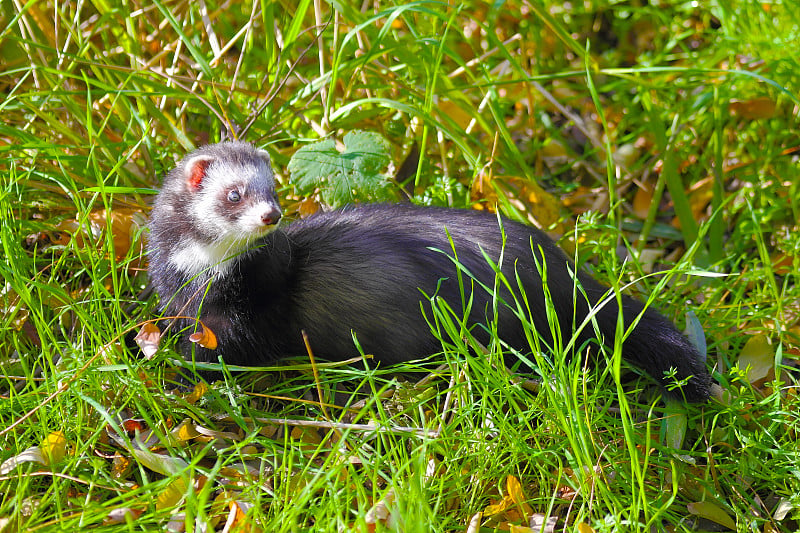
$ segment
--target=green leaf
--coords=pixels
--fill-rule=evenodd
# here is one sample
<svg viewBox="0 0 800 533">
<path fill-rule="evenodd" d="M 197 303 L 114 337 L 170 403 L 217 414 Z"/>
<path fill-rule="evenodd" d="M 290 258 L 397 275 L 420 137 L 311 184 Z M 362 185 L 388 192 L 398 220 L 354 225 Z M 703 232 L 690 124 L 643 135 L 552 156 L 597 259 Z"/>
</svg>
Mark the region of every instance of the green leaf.
<svg viewBox="0 0 800 533">
<path fill-rule="evenodd" d="M 318 189 L 324 203 L 334 208 L 358 201 L 386 201 L 395 199 L 395 192 L 388 175 L 382 173 L 391 161 L 390 154 L 391 146 L 382 136 L 374 132 L 354 131 L 344 135 L 344 151 L 339 152 L 333 139 L 327 139 L 303 147 L 295 153 L 288 165 L 292 182 L 301 194 L 308 195 L 313 193 Z"/>
</svg>

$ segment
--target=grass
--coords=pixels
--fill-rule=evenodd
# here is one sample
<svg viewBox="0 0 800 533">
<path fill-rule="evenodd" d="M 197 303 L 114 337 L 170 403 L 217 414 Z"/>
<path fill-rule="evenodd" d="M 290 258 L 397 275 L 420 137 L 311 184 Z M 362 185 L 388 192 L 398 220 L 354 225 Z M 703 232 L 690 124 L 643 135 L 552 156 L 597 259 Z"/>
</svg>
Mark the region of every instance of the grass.
<svg viewBox="0 0 800 533">
<path fill-rule="evenodd" d="M 558 531 L 797 530 L 800 517 L 797 378 L 800 245 L 797 158 L 799 12 L 797 2 L 642 5 L 638 3 L 467 3 L 454 8 L 434 1 L 372 7 L 317 2 L 228 4 L 176 3 L 131 1 L 85 3 L 3 2 L 0 12 L 0 239 L 2 246 L 0 306 L 0 531 L 164 529 L 171 521 L 192 530 L 225 525 L 273 531 L 524 531 L 534 517 L 555 518 Z M 285 170 L 293 152 L 310 141 L 359 129 L 378 132 L 388 140 L 406 192 L 418 203 L 463 207 L 498 204 L 508 216 L 549 228 L 598 277 L 617 287 L 634 282 L 632 290 L 681 324 L 692 310 L 726 400 L 701 407 L 665 404 L 648 380 L 623 369 L 624 396 L 618 393 L 613 359 L 594 368 L 555 354 L 537 354 L 538 375 L 508 376 L 500 364 L 499 343 L 476 347 L 443 308 L 427 309 L 442 327 L 443 349 L 435 379 L 364 365 L 310 365 L 304 354 L 243 380 L 228 379 L 193 392 L 167 391 L 176 354 L 167 347 L 149 361 L 126 350 L 124 335 L 156 315 L 154 299 L 146 294 L 140 244 L 150 195 L 177 157 L 200 144 L 238 135 L 267 148 L 273 156 L 284 206 L 296 214 L 320 199 L 299 197 Z M 726 273 L 726 278 L 686 275 L 694 271 Z M 486 358 L 467 355 L 485 348 Z"/>
</svg>

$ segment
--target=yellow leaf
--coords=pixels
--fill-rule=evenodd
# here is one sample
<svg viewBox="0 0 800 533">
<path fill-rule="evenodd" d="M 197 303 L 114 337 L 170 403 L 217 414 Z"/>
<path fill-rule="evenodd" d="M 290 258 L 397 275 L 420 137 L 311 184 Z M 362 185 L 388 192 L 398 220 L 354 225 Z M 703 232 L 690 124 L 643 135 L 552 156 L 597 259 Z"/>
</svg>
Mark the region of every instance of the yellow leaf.
<svg viewBox="0 0 800 533">
<path fill-rule="evenodd" d="M 462 129 L 467 129 L 473 118 L 472 114 L 466 111 L 459 105 L 451 100 L 443 99 L 439 99 L 438 106 L 439 111 L 442 116 L 446 116 L 453 121 Z"/>
<path fill-rule="evenodd" d="M 169 509 L 175 507 L 180 501 L 186 492 L 187 486 L 185 480 L 181 478 L 176 478 L 157 496 L 156 503 L 156 509 L 161 510 Z"/>
<path fill-rule="evenodd" d="M 522 512 L 526 520 L 532 514 L 533 510 L 526 502 L 527 498 L 525 495 L 518 478 L 509 475 L 506 480 L 506 485 L 509 496 Z"/>
<path fill-rule="evenodd" d="M 67 439 L 62 431 L 56 431 L 48 435 L 41 444 L 40 447 L 46 466 L 50 466 L 61 461 L 64 457 L 66 453 Z"/>
<path fill-rule="evenodd" d="M 200 435 L 200 434 L 195 427 L 194 422 L 189 419 L 185 419 L 176 427 L 170 431 L 171 436 L 175 438 L 179 442 L 184 442 L 195 438 Z"/>
<path fill-rule="evenodd" d="M 185 401 L 190 404 L 193 405 L 198 401 L 205 395 L 208 390 L 208 386 L 202 382 L 198 382 L 195 386 L 191 393 L 185 397 Z"/>
<path fill-rule="evenodd" d="M 500 513 L 504 511 L 510 507 L 514 503 L 510 496 L 507 495 L 501 500 L 491 504 L 484 509 L 483 514 L 486 516 L 492 516 Z"/>
<path fill-rule="evenodd" d="M 736 530 L 736 524 L 732 518 L 721 508 L 715 504 L 707 501 L 705 502 L 695 502 L 687 505 L 688 511 L 692 514 L 706 519 L 726 527 L 732 530 Z"/>
<path fill-rule="evenodd" d="M 775 351 L 769 338 L 764 335 L 755 335 L 749 339 L 742 349 L 738 361 L 739 369 L 747 371 L 747 378 L 750 383 L 754 383 L 767 377 L 774 374 Z"/>
<path fill-rule="evenodd" d="M 112 478 L 119 480 L 124 478 L 130 470 L 132 465 L 131 460 L 127 457 L 117 452 L 114 456 L 112 463 L 112 467 L 111 472 Z"/>
<path fill-rule="evenodd" d="M 532 180 L 515 176 L 494 176 L 492 180 L 488 182 L 494 188 L 497 199 L 497 203 L 501 205 L 506 202 L 516 209 L 533 224 L 546 229 L 559 221 L 561 217 L 561 201 L 546 191 L 537 183 Z M 486 198 L 490 198 L 490 194 L 485 194 Z"/>
</svg>

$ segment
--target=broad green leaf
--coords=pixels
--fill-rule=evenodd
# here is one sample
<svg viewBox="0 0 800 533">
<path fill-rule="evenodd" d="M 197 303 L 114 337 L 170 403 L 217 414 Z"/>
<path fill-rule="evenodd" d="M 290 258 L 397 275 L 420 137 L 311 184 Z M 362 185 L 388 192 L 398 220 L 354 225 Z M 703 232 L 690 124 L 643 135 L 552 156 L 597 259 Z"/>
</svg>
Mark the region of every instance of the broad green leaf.
<svg viewBox="0 0 800 533">
<path fill-rule="evenodd" d="M 339 152 L 333 139 L 327 139 L 305 146 L 296 152 L 289 163 L 288 168 L 291 173 L 291 180 L 301 194 L 308 195 L 318 190 L 324 203 L 334 208 L 358 201 L 386 201 L 396 199 L 388 176 L 382 173 L 390 162 L 390 145 L 383 137 L 373 132 L 355 131 L 344 135 L 344 150 Z"/>
</svg>

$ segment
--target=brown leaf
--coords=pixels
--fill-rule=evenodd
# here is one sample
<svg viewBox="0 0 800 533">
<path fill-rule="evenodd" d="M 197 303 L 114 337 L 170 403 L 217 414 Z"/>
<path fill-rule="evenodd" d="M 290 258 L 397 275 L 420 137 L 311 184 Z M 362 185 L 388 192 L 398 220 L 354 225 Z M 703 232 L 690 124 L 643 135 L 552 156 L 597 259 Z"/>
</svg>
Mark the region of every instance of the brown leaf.
<svg viewBox="0 0 800 533">
<path fill-rule="evenodd" d="M 290 434 L 292 439 L 308 444 L 319 445 L 322 441 L 320 436 L 317 432 L 315 428 L 308 427 L 294 426 L 292 429 Z"/>
<path fill-rule="evenodd" d="M 381 500 L 375 503 L 367 512 L 364 519 L 367 524 L 376 524 L 380 522 L 383 523 L 390 521 L 392 514 L 392 507 L 394 506 L 395 496 L 393 490 L 389 489 Z"/>
<path fill-rule="evenodd" d="M 448 117 L 456 123 L 460 129 L 466 129 L 472 121 L 473 116 L 458 104 L 448 99 L 440 98 L 437 105 L 440 115 Z"/>
<path fill-rule="evenodd" d="M 122 427 L 126 432 L 141 431 L 146 430 L 146 425 L 143 419 L 128 418 L 122 422 Z"/>
<path fill-rule="evenodd" d="M 112 478 L 119 480 L 124 479 L 131 470 L 132 463 L 129 457 L 123 455 L 118 452 L 116 452 L 113 459 L 111 473 Z"/>
<path fill-rule="evenodd" d="M 485 167 L 477 175 L 470 188 L 470 200 L 474 203 L 473 208 L 480 210 L 487 209 L 492 212 L 497 203 L 497 194 L 492 184 L 492 175 Z"/>
<path fill-rule="evenodd" d="M 653 196 L 654 188 L 651 182 L 644 182 L 640 188 L 638 188 L 634 196 L 633 203 L 633 214 L 641 220 L 645 220 L 648 215 L 650 207 L 653 201 Z"/>
<path fill-rule="evenodd" d="M 688 193 L 689 200 L 691 209 L 694 216 L 695 220 L 702 220 L 706 218 L 705 213 L 706 209 L 713 197 L 714 176 L 709 176 L 692 185 Z"/>
<path fill-rule="evenodd" d="M 153 322 L 148 322 L 143 325 L 134 339 L 141 350 L 146 359 L 151 359 L 158 350 L 161 337 L 161 331 Z"/>
<path fill-rule="evenodd" d="M 200 331 L 194 333 L 189 336 L 189 340 L 194 343 L 196 343 L 205 348 L 212 350 L 216 349 L 218 345 L 217 339 L 215 334 L 201 322 L 201 327 Z"/>
<path fill-rule="evenodd" d="M 89 214 L 90 229 L 93 233 L 98 234 L 106 230 L 111 230 L 113 250 L 117 259 L 123 259 L 132 248 L 136 247 L 138 252 L 143 251 L 143 244 L 139 238 L 141 229 L 146 223 L 146 217 L 140 209 L 119 208 L 110 211 L 105 209 L 94 211 Z"/>
<path fill-rule="evenodd" d="M 134 509 L 130 507 L 120 507 L 111 510 L 102 521 L 104 525 L 124 524 L 128 520 L 133 521 L 143 514 L 143 510 Z"/>
<path fill-rule="evenodd" d="M 765 119 L 774 117 L 776 113 L 776 104 L 774 100 L 768 97 L 759 97 L 747 100 L 742 100 L 734 99 L 730 101 L 729 108 L 731 114 L 754 120 L 757 119 Z"/>
<path fill-rule="evenodd" d="M 313 198 L 309 197 L 297 203 L 295 207 L 301 218 L 305 218 L 315 213 L 320 210 L 320 204 L 316 201 Z"/>
<path fill-rule="evenodd" d="M 528 531 L 538 533 L 553 533 L 555 532 L 558 519 L 556 516 L 550 516 L 540 513 L 535 513 L 530 520 L 530 527 L 526 528 L 515 529 L 513 525 L 511 531 L 527 532 Z"/>
<path fill-rule="evenodd" d="M 470 196 L 474 200 L 485 198 L 489 203 L 495 197 L 497 205 L 507 202 L 516 209 L 533 224 L 541 228 L 548 228 L 557 223 L 561 217 L 561 201 L 546 191 L 534 181 L 525 178 L 514 176 L 494 176 L 490 181 L 483 177 L 480 184 L 480 190 L 474 182 Z M 556 228 L 556 232 L 560 234 L 561 230 Z"/>
</svg>

